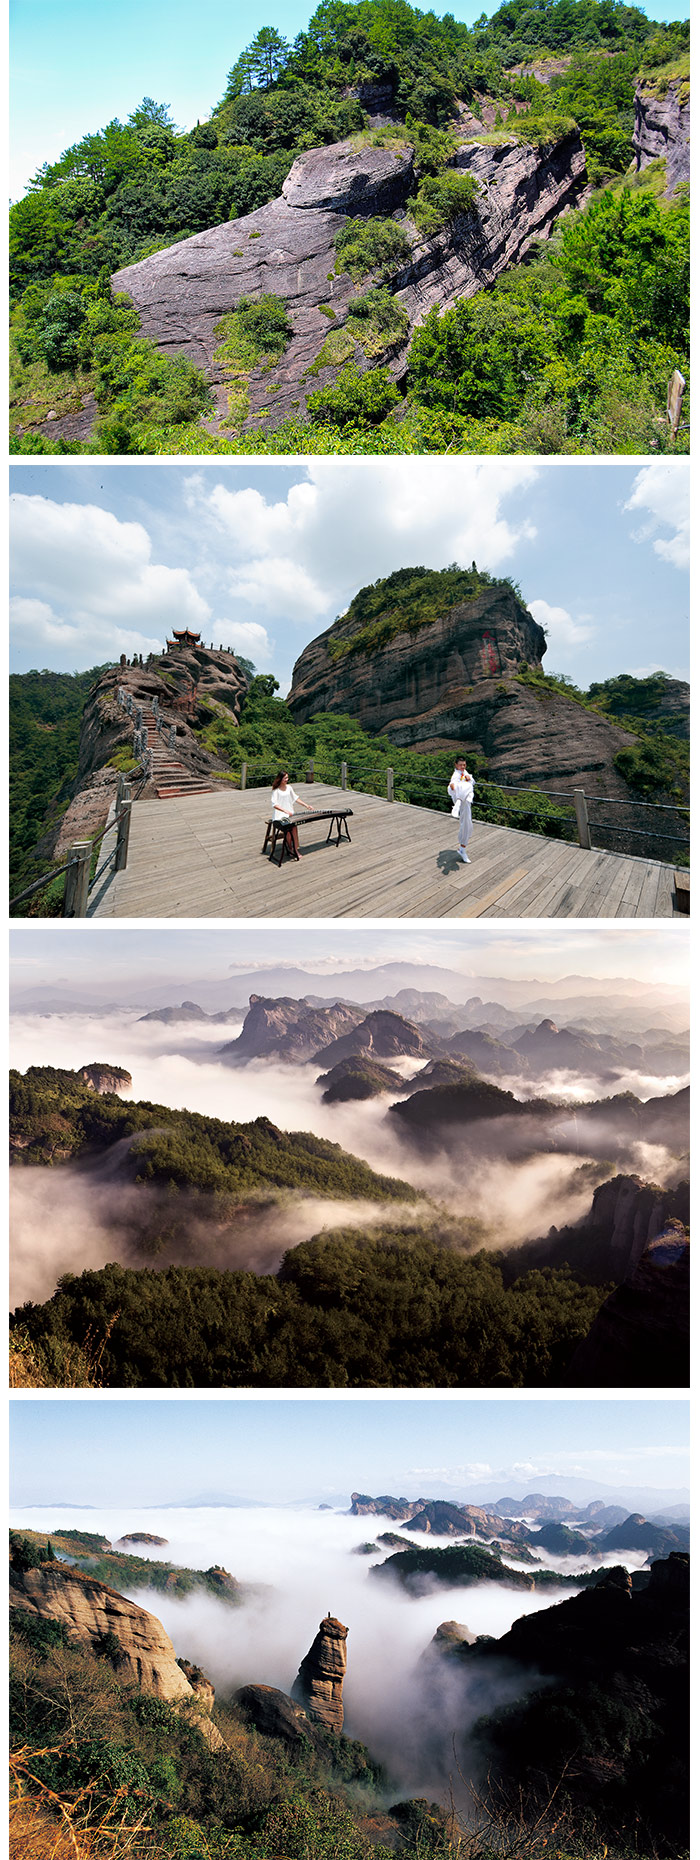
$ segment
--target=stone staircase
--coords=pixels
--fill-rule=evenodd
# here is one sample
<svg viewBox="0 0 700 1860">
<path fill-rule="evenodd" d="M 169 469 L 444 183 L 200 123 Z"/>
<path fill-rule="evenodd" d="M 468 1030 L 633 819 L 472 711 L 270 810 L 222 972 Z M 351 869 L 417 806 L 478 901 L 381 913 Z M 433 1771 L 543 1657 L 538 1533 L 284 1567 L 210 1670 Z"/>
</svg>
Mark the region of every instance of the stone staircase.
<svg viewBox="0 0 700 1860">
<path fill-rule="evenodd" d="M 182 796 L 214 792 L 214 784 L 195 774 L 170 750 L 157 729 L 155 723 L 149 720 L 147 724 L 148 738 L 148 748 L 152 753 L 153 780 L 158 798 L 163 799 L 178 798 Z"/>
</svg>

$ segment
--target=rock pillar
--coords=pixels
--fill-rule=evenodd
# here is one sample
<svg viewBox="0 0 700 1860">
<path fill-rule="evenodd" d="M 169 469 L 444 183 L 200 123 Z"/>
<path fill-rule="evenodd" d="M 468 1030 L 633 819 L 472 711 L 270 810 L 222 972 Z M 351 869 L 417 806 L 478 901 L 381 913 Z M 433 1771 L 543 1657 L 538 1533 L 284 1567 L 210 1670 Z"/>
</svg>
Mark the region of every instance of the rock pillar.
<svg viewBox="0 0 700 1860">
<path fill-rule="evenodd" d="M 344 1717 L 342 1691 L 347 1662 L 346 1642 L 348 1630 L 340 1621 L 329 1614 L 323 1621 L 309 1651 L 302 1661 L 291 1695 L 306 1708 L 310 1715 L 336 1734 L 342 1731 Z"/>
</svg>

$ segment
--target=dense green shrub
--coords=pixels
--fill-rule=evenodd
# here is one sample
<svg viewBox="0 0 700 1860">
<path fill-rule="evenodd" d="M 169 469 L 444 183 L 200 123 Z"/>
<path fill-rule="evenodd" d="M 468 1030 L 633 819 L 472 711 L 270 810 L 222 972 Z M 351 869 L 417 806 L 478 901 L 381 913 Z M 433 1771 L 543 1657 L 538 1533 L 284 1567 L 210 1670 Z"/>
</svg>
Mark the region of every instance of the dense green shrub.
<svg viewBox="0 0 700 1860">
<path fill-rule="evenodd" d="M 349 365 L 342 369 L 332 384 L 309 395 L 307 406 L 310 420 L 316 424 L 329 425 L 341 431 L 348 427 L 371 428 L 381 423 L 400 398 L 398 390 L 384 368 L 376 368 L 361 374 L 355 365 Z"/>
<path fill-rule="evenodd" d="M 435 177 L 427 176 L 421 183 L 411 209 L 417 226 L 424 235 L 431 236 L 459 218 L 473 214 L 478 191 L 478 183 L 472 174 L 459 172 L 453 169 L 447 169 Z"/>
<path fill-rule="evenodd" d="M 373 273 L 379 281 L 387 281 L 393 277 L 409 254 L 410 243 L 402 226 L 392 219 L 368 216 L 349 220 L 335 236 L 336 269 L 339 273 L 347 272 L 356 280 Z"/>
</svg>

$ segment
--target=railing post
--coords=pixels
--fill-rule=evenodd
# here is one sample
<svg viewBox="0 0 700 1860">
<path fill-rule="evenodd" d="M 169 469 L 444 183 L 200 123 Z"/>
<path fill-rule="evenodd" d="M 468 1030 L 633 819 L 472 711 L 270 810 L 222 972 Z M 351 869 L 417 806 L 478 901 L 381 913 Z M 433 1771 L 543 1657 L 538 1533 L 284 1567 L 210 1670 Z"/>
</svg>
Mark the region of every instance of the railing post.
<svg viewBox="0 0 700 1860">
<path fill-rule="evenodd" d="M 174 723 L 171 723 L 169 731 L 168 746 L 173 749 L 176 744 L 176 727 Z"/>
<path fill-rule="evenodd" d="M 307 774 L 306 778 L 308 783 L 313 784 L 314 780 L 314 760 L 312 757 L 308 763 Z"/>
<path fill-rule="evenodd" d="M 347 789 L 347 761 L 341 761 L 341 789 L 346 792 Z"/>
<path fill-rule="evenodd" d="M 246 760 L 244 760 L 241 765 L 240 780 L 240 791 L 242 792 L 246 789 L 248 764 Z"/>
<path fill-rule="evenodd" d="M 585 791 L 577 789 L 574 792 L 574 798 L 578 836 L 580 846 L 586 849 L 592 849 L 592 846 Z"/>
<path fill-rule="evenodd" d="M 386 776 L 387 800 L 392 803 L 394 799 L 394 771 L 392 767 L 387 767 Z"/>
<path fill-rule="evenodd" d="M 127 862 L 132 803 L 130 799 L 123 803 L 122 808 L 117 817 L 117 835 L 115 853 L 115 872 L 125 869 Z"/>
<path fill-rule="evenodd" d="M 91 841 L 81 841 L 73 844 L 70 850 L 73 860 L 66 873 L 62 915 L 66 917 L 85 917 L 87 913 L 89 876 L 92 848 Z"/>
</svg>

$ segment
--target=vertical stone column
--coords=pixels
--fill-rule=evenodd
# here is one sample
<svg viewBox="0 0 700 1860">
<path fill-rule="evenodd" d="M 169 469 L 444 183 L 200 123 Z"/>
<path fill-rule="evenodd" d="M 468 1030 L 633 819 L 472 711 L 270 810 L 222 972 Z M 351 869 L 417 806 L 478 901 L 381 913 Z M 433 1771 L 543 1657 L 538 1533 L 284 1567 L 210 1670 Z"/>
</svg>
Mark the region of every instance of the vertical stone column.
<svg viewBox="0 0 700 1860">
<path fill-rule="evenodd" d="M 291 1695 L 307 1709 L 310 1715 L 336 1734 L 342 1731 L 344 1716 L 342 1690 L 347 1664 L 347 1652 L 346 1645 L 348 1630 L 340 1621 L 329 1614 L 323 1621 L 309 1651 L 302 1661 Z"/>
</svg>

